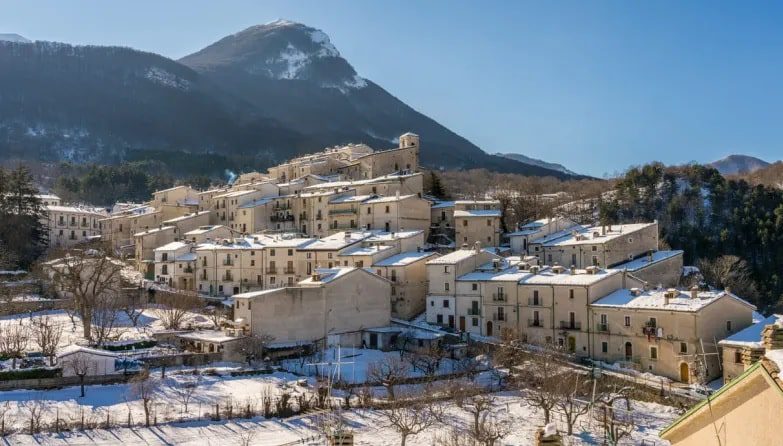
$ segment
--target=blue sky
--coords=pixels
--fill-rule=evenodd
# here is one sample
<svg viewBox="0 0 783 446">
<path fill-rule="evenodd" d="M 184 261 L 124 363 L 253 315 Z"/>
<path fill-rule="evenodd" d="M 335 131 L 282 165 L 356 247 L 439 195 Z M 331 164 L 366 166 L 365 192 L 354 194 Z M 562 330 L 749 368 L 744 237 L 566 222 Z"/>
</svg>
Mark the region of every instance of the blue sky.
<svg viewBox="0 0 783 446">
<path fill-rule="evenodd" d="M 404 101 L 490 152 L 516 152 L 563 164 L 576 171 L 601 176 L 652 160 L 674 163 L 714 160 L 731 153 L 745 153 L 775 161 L 783 156 L 783 2 L 572 1 L 556 2 L 494 1 L 272 1 L 70 1 L 0 0 L 0 32 L 16 32 L 29 38 L 83 44 L 122 45 L 178 58 L 248 26 L 286 17 L 324 30 L 359 74 L 373 80 Z"/>
</svg>

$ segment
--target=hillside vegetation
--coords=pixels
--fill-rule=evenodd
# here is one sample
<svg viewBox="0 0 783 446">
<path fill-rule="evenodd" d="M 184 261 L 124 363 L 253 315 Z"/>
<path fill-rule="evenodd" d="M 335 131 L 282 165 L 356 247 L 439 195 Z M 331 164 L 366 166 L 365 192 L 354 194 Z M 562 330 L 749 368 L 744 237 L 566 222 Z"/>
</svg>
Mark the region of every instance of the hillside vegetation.
<svg viewBox="0 0 783 446">
<path fill-rule="evenodd" d="M 742 290 L 735 289 L 736 293 L 746 292 L 745 298 L 755 303 L 761 309 L 781 308 L 783 252 L 783 190 L 762 185 L 752 185 L 742 179 L 726 179 L 714 168 L 696 165 L 665 168 L 660 162 L 629 170 L 617 183 L 615 196 L 601 204 L 600 212 L 602 223 L 622 223 L 659 220 L 662 240 L 673 248 L 685 250 L 685 262 L 691 264 L 723 261 L 729 256 L 736 256 L 739 260 L 731 264 L 732 269 L 747 269 L 751 280 Z"/>
</svg>

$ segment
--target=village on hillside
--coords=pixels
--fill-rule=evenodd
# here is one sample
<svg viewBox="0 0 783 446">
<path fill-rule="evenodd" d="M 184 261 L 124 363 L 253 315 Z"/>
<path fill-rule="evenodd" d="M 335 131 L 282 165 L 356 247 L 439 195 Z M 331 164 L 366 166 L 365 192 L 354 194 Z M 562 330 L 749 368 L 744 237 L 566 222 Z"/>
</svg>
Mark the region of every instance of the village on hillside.
<svg viewBox="0 0 783 446">
<path fill-rule="evenodd" d="M 63 201 L 54 194 L 38 193 L 49 243 L 45 258 L 29 270 L 0 270 L 0 437 L 8 444 L 192 444 L 289 445 L 298 444 L 573 445 L 590 444 L 697 445 L 714 436 L 715 412 L 723 421 L 748 419 L 752 403 L 776 404 L 783 365 L 783 316 L 764 317 L 741 295 L 706 284 L 697 267 L 684 265 L 684 251 L 661 249 L 657 220 L 613 225 L 573 218 L 567 211 L 507 228 L 500 201 L 491 197 L 447 199 L 425 194 L 425 181 L 431 181 L 419 165 L 420 137 L 408 132 L 398 137 L 399 146 L 382 151 L 354 143 L 295 158 L 261 172 L 244 172 L 219 189 L 201 190 L 185 185 L 157 191 L 145 203 L 117 203 L 110 209 Z M 770 410 L 758 423 L 734 423 L 751 444 L 775 412 Z"/>
</svg>

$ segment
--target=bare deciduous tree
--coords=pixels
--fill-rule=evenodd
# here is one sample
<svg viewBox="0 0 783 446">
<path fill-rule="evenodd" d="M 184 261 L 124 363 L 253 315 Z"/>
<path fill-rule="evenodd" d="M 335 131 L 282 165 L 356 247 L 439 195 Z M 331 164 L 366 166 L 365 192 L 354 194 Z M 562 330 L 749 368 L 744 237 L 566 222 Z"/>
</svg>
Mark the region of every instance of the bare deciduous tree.
<svg viewBox="0 0 783 446">
<path fill-rule="evenodd" d="M 40 432 L 42 419 L 44 412 L 45 406 L 43 402 L 39 400 L 30 400 L 22 403 L 21 405 L 27 413 L 29 418 L 28 433 L 32 435 L 36 434 Z"/>
<path fill-rule="evenodd" d="M 556 353 L 552 347 L 546 347 L 537 353 L 534 360 L 526 364 L 524 380 L 523 384 L 525 388 L 522 392 L 522 397 L 527 405 L 542 410 L 544 415 L 545 423 L 550 423 L 551 412 L 557 401 L 557 390 L 560 378 L 560 367 L 556 360 Z"/>
<path fill-rule="evenodd" d="M 62 365 L 64 370 L 68 370 L 80 379 L 80 397 L 85 397 L 85 378 L 93 368 L 93 364 L 87 355 L 77 352 L 70 355 L 64 360 Z"/>
<path fill-rule="evenodd" d="M 242 338 L 238 343 L 237 350 L 245 357 L 248 367 L 252 367 L 255 362 L 259 360 L 264 360 L 267 345 L 275 338 L 270 335 L 260 333 Z"/>
<path fill-rule="evenodd" d="M 95 304 L 92 313 L 92 323 L 91 330 L 93 343 L 99 346 L 108 341 L 118 339 L 123 334 L 115 329 L 119 320 L 119 312 L 118 301 L 111 299 L 99 299 Z"/>
<path fill-rule="evenodd" d="M 202 378 L 200 374 L 195 374 L 191 376 L 183 376 L 178 380 L 172 379 L 169 384 L 169 388 L 173 391 L 177 398 L 182 404 L 184 408 L 184 413 L 188 413 L 189 404 L 202 381 Z"/>
<path fill-rule="evenodd" d="M 617 402 L 622 401 L 628 406 L 629 402 L 628 394 L 632 389 L 625 387 L 602 395 L 597 398 L 597 406 L 609 445 L 613 446 L 618 445 L 621 440 L 630 436 L 636 426 L 634 418 L 631 412 L 618 410 L 615 406 Z"/>
<path fill-rule="evenodd" d="M 65 257 L 44 264 L 44 270 L 48 273 L 59 292 L 72 300 L 74 314 L 81 319 L 83 326 L 83 337 L 91 342 L 93 334 L 92 328 L 93 318 L 95 310 L 116 299 L 119 292 L 122 287 L 122 277 L 121 272 L 124 265 L 118 260 L 107 256 L 103 251 L 96 249 L 73 249 L 65 253 Z"/>
<path fill-rule="evenodd" d="M 47 316 L 43 316 L 38 318 L 33 319 L 32 323 L 34 340 L 44 357 L 48 357 L 50 366 L 54 364 L 54 360 L 60 341 L 62 337 L 63 329 L 62 325 L 54 322 Z"/>
<path fill-rule="evenodd" d="M 421 401 L 400 401 L 392 404 L 381 412 L 390 427 L 397 431 L 400 436 L 400 446 L 405 446 L 407 441 L 408 437 L 416 435 L 433 426 L 441 419 L 442 409 L 439 405 Z"/>
<path fill-rule="evenodd" d="M 725 255 L 712 259 L 701 259 L 697 262 L 697 266 L 705 280 L 709 284 L 720 289 L 730 289 L 734 293 L 753 302 L 757 301 L 759 296 L 758 289 L 755 282 L 752 277 L 752 270 L 745 260 L 735 255 Z"/>
<path fill-rule="evenodd" d="M 131 380 L 131 392 L 133 397 L 140 400 L 145 416 L 145 426 L 150 427 L 154 403 L 157 393 L 159 383 L 158 380 L 151 377 L 149 373 L 144 371 Z"/>
<path fill-rule="evenodd" d="M 556 395 L 557 395 L 555 407 L 561 411 L 565 417 L 567 426 L 567 431 L 568 435 L 572 435 L 574 426 L 579 417 L 587 413 L 589 409 L 589 404 L 579 399 L 580 384 L 584 384 L 585 382 L 580 375 L 576 374 L 565 375 L 560 377 L 560 383 L 557 389 Z"/>
<path fill-rule="evenodd" d="M 189 313 L 195 311 L 201 307 L 201 300 L 195 295 L 179 292 L 158 291 L 155 296 L 155 300 L 158 305 L 156 312 L 166 329 L 175 330 L 181 328 L 182 324 Z"/>
<path fill-rule="evenodd" d="M 0 438 L 4 438 L 11 433 L 11 429 L 14 425 L 13 420 L 11 416 L 12 412 L 10 402 L 6 401 L 0 405 Z"/>
<path fill-rule="evenodd" d="M 5 326 L 0 333 L 0 352 L 7 357 L 12 358 L 12 368 L 16 369 L 17 360 L 23 358 L 30 339 L 30 331 L 29 326 L 22 324 L 20 319 L 20 324 L 9 324 Z"/>
<path fill-rule="evenodd" d="M 143 315 L 147 305 L 146 293 L 140 292 L 139 288 L 126 288 L 122 290 L 120 302 L 119 301 L 118 306 L 128 319 L 132 323 L 133 327 L 137 327 L 140 319 Z"/>
<path fill-rule="evenodd" d="M 376 383 L 383 386 L 386 390 L 388 399 L 392 402 L 395 398 L 394 390 L 396 385 L 409 375 L 409 365 L 395 356 L 388 355 L 384 359 L 369 364 L 367 371 L 368 381 Z"/>
</svg>

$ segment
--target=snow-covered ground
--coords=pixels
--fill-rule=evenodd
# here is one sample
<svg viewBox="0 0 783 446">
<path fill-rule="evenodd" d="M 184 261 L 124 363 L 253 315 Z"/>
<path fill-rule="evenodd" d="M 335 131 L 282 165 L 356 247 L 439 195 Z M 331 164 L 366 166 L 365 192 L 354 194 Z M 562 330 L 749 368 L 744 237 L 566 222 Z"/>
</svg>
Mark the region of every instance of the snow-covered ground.
<svg viewBox="0 0 783 446">
<path fill-rule="evenodd" d="M 245 439 L 251 439 L 247 444 L 259 446 L 283 445 L 293 442 L 297 444 L 324 445 L 323 439 L 300 443 L 301 439 L 318 436 L 316 416 L 304 416 L 287 419 L 265 419 L 258 417 L 247 420 L 215 422 L 198 421 L 172 424 L 149 428 L 119 428 L 108 430 L 101 429 L 59 434 L 40 434 L 35 436 L 15 434 L 7 439 L 9 444 L 22 445 L 103 445 L 114 444 L 143 445 L 175 444 L 180 445 L 206 445 L 245 444 Z M 535 431 L 544 424 L 542 415 L 533 409 L 521 403 L 519 396 L 511 393 L 496 394 L 493 412 L 498 418 L 510 421 L 513 428 L 511 433 L 497 444 L 519 446 L 533 444 Z M 389 426 L 381 411 L 351 410 L 343 413 L 347 424 L 355 435 L 355 445 L 391 446 L 399 444 L 399 437 L 395 430 Z M 633 403 L 632 408 L 637 427 L 631 438 L 625 439 L 621 444 L 635 445 L 644 442 L 649 445 L 663 446 L 669 443 L 658 438 L 657 433 L 678 415 L 672 407 L 648 403 Z M 444 424 L 436 425 L 420 434 L 409 438 L 408 444 L 415 446 L 431 446 L 436 436 L 443 435 L 452 428 L 464 428 L 470 425 L 469 415 L 447 402 Z M 604 443 L 599 422 L 586 416 L 578 422 L 575 435 L 563 438 L 566 445 L 596 445 Z M 554 421 L 561 432 L 565 429 L 565 424 L 559 415 L 555 414 Z M 264 382 L 278 377 L 255 378 Z"/>
<path fill-rule="evenodd" d="M 151 338 L 153 333 L 164 329 L 164 325 L 155 309 L 145 309 L 138 321 L 138 325 L 134 326 L 124 313 L 120 312 L 113 333 L 112 340 L 139 340 Z M 51 310 L 32 313 L 33 318 L 48 318 L 50 323 L 59 325 L 63 327 L 63 332 L 59 344 L 61 348 L 69 345 L 86 343 L 83 334 L 82 322 L 78 317 L 74 317 L 73 322 L 65 310 Z M 214 324 L 206 316 L 195 313 L 188 313 L 182 327 L 190 326 L 194 328 L 213 328 Z M 17 324 L 29 325 L 31 313 L 23 313 L 0 317 L 0 328 L 10 325 Z M 27 351 L 37 351 L 37 346 L 31 341 L 27 347 Z"/>
<path fill-rule="evenodd" d="M 339 372 L 343 381 L 350 383 L 363 383 L 367 381 L 368 371 L 373 364 L 377 364 L 387 360 L 400 361 L 400 353 L 396 351 L 383 352 L 379 350 L 356 348 L 345 348 L 339 349 L 339 356 L 337 348 L 329 348 L 324 355 L 316 354 L 308 358 L 285 360 L 281 364 L 284 369 L 297 374 L 311 376 L 332 374 L 332 378 L 336 379 L 337 364 L 340 363 Z M 441 362 L 437 374 L 442 375 L 454 373 L 460 371 L 458 362 L 445 357 Z M 426 375 L 421 369 L 412 367 L 407 354 L 401 361 L 408 370 L 408 377 L 420 377 Z"/>
</svg>

